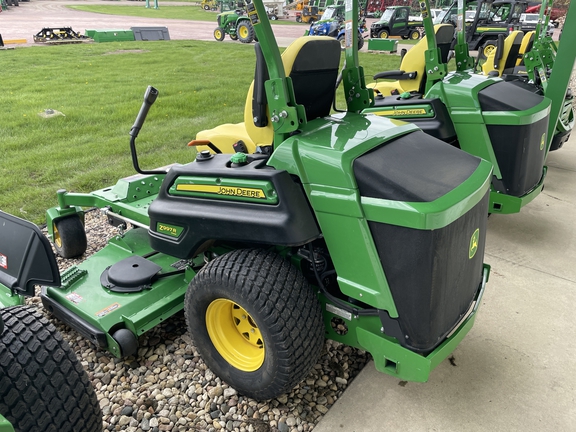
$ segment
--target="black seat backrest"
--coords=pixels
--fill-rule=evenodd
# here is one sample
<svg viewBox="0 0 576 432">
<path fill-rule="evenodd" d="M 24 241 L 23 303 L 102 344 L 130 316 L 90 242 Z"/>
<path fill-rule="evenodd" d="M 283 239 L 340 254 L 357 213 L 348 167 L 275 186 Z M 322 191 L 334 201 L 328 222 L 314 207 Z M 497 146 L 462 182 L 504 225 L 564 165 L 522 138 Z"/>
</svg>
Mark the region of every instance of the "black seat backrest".
<svg viewBox="0 0 576 432">
<path fill-rule="evenodd" d="M 330 112 L 335 94 L 335 85 L 339 70 L 341 51 L 340 43 L 335 38 L 319 37 L 302 45 L 294 59 L 291 69 L 287 74 L 291 77 L 297 104 L 304 105 L 308 121 L 321 117 L 327 116 Z"/>
<path fill-rule="evenodd" d="M 296 103 L 304 106 L 308 121 L 321 117 L 327 116 L 330 112 L 335 94 L 335 87 L 340 65 L 341 45 L 336 39 L 324 36 L 308 36 L 296 39 L 282 54 L 282 59 L 286 73 L 292 80 Z M 265 81 L 269 79 L 268 71 L 258 42 L 255 47 L 256 53 L 256 64 L 252 102 L 252 118 L 256 127 L 264 127 L 268 126 L 267 109 L 267 102 L 265 92 Z"/>
<path fill-rule="evenodd" d="M 454 27 L 450 25 L 442 25 L 437 27 L 435 32 L 436 40 L 437 45 L 440 50 L 441 58 L 442 63 L 448 63 L 448 56 L 454 36 Z"/>
</svg>

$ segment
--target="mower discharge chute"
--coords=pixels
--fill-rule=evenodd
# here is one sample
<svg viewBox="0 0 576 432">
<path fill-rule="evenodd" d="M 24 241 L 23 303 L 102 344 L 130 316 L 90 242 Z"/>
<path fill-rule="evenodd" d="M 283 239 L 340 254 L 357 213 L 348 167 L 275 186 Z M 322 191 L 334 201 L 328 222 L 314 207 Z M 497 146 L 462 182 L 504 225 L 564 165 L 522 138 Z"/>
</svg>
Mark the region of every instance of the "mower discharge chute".
<svg viewBox="0 0 576 432">
<path fill-rule="evenodd" d="M 218 126 L 192 144 L 208 144 L 191 163 L 172 165 L 169 169 L 143 170 L 139 166 L 134 142 L 158 93 L 150 87 L 130 133 L 133 162 L 138 174 L 118 181 L 117 185 L 85 194 L 58 191 L 58 206 L 47 211 L 47 231 L 61 253 L 83 253 L 72 245 L 85 242 L 82 220 L 82 207 L 100 207 L 114 225 L 133 225 L 112 239 L 104 249 L 64 272 L 60 286 L 43 288 L 41 297 L 45 308 L 98 346 L 120 357 L 136 354 L 139 336 L 184 308 L 191 335 L 207 366 L 243 394 L 261 400 L 285 393 L 308 374 L 320 354 L 325 337 L 370 351 L 379 370 L 404 380 L 426 381 L 434 368 L 453 351 L 473 325 L 489 274 L 489 266 L 483 264 L 492 165 L 426 134 L 413 125 L 359 112 L 370 104 L 373 92 L 365 88 L 362 69 L 357 63 L 357 6 L 348 12 L 356 15 L 347 28 L 347 65 L 341 74 L 349 111 L 330 116 L 342 50 L 337 40 L 326 37 L 301 37 L 280 56 L 262 1 L 248 4 L 248 15 L 257 34 L 255 79 L 248 92 L 244 123 Z M 232 154 L 220 153 L 235 149 L 245 150 Z"/>
<path fill-rule="evenodd" d="M 490 198 L 490 213 L 515 213 L 537 196 L 542 189 L 546 172 L 545 160 L 553 135 L 559 108 L 555 108 L 556 100 L 546 97 L 532 86 L 524 86 L 495 77 L 478 75 L 474 71 L 462 28 L 463 8 L 459 16 L 460 25 L 455 49 L 457 70 L 448 74 L 447 57 L 451 44 L 451 25 L 443 24 L 433 26 L 428 12 L 428 1 L 422 1 L 421 6 L 427 36 L 408 52 L 403 59 L 400 71 L 390 71 L 377 74 L 375 78 L 396 79 L 396 82 L 379 82 L 370 85 L 377 93 L 374 105 L 365 111 L 415 123 L 428 133 L 491 162 L 494 168 Z M 564 101 L 570 75 L 555 81 L 554 89 L 562 93 L 559 104 Z M 576 50 L 567 47 L 565 57 L 573 65 Z"/>
</svg>

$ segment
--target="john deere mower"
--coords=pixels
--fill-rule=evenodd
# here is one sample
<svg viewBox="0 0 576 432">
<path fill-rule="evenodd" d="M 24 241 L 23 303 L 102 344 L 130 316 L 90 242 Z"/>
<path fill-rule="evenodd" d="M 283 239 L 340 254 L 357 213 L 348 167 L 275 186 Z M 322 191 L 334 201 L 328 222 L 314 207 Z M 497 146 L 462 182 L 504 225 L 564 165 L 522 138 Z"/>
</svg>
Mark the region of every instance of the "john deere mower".
<svg viewBox="0 0 576 432">
<path fill-rule="evenodd" d="M 159 92 L 150 86 L 131 132 L 130 148 L 136 174 L 92 193 L 57 192 L 58 206 L 47 210 L 47 228 L 57 252 L 64 257 L 80 255 L 87 249 L 82 209 L 98 206 L 121 231 L 100 252 L 63 272 L 59 281 L 44 283 L 41 298 L 45 308 L 100 348 L 122 358 L 136 354 L 140 336 L 183 308 L 191 336 L 208 367 L 244 395 L 263 400 L 287 392 L 310 372 L 327 337 L 371 352 L 378 370 L 404 380 L 425 382 L 434 368 L 454 350 L 473 325 L 489 275 L 489 266 L 483 264 L 492 164 L 422 132 L 416 125 L 360 112 L 369 106 L 373 92 L 365 87 L 362 69 L 352 54 L 341 79 L 347 95 L 347 112 L 330 115 L 342 49 L 334 37 L 300 37 L 280 55 L 262 0 L 248 4 L 248 14 L 258 37 L 254 80 L 248 92 L 244 123 L 216 127 L 191 144 L 202 145 L 193 162 L 173 165 L 166 169 L 141 169 L 135 141 Z M 26 256 L 26 268 L 38 268 L 36 261 L 52 262 L 47 248 Z M 347 53 L 357 52 L 357 11 L 354 7 Z M 26 292 L 5 284 L 4 297 L 15 298 Z M 0 253 L 12 259 L 11 243 L 0 241 Z"/>
<path fill-rule="evenodd" d="M 463 16 L 463 1 L 459 15 L 458 42 L 455 47 L 456 71 L 448 73 L 447 58 L 452 39 L 453 27 L 447 24 L 433 26 L 428 10 L 428 0 L 423 0 L 421 7 L 427 37 L 405 54 L 399 71 L 389 71 L 376 74 L 373 78 L 391 80 L 370 85 L 377 93 L 374 105 L 364 111 L 416 123 L 426 132 L 467 152 L 490 161 L 494 167 L 491 189 L 489 212 L 494 213 L 515 213 L 536 197 L 542 189 L 546 172 L 545 160 L 565 98 L 570 75 L 576 54 L 576 49 L 566 46 L 563 57 L 559 51 L 554 72 L 551 76 L 546 96 L 532 88 L 490 76 L 482 76 L 474 72 L 474 62 L 469 55 L 462 28 Z"/>
<path fill-rule="evenodd" d="M 505 80 L 521 86 L 538 94 L 550 97 L 554 103 L 559 96 L 562 89 L 562 83 L 555 79 L 555 85 L 549 86 L 549 80 L 553 72 L 557 56 L 558 46 L 546 30 L 550 22 L 552 7 L 552 0 L 548 0 L 546 7 L 541 8 L 535 31 L 524 32 L 516 30 L 511 32 L 505 39 L 503 35 L 499 36 L 495 49 L 488 55 L 482 67 L 482 72 L 487 75 L 500 76 Z M 549 151 L 557 150 L 568 140 L 574 125 L 573 95 L 570 88 L 566 88 L 560 107 L 559 117 L 554 129 L 548 128 L 551 139 Z M 553 96 L 550 92 L 555 92 Z"/>
</svg>

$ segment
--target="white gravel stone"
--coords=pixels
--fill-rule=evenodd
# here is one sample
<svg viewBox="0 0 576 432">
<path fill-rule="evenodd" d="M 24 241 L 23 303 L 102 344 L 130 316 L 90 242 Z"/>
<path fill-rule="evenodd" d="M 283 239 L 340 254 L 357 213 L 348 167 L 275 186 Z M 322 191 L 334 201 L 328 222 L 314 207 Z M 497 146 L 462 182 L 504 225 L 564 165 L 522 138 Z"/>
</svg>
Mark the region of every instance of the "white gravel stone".
<svg viewBox="0 0 576 432">
<path fill-rule="evenodd" d="M 126 359 L 118 359 L 107 353 L 97 350 L 86 340 L 48 315 L 72 346 L 93 383 L 103 414 L 103 430 L 119 430 L 123 432 L 176 431 L 180 432 L 189 431 L 278 432 L 311 431 L 322 416 L 341 395 L 350 379 L 355 376 L 369 359 L 369 355 L 333 341 L 327 341 L 321 357 L 306 379 L 289 392 L 269 401 L 259 402 L 243 396 L 214 374 L 200 358 L 187 329 L 183 314 L 177 314 L 140 337 L 137 356 Z M 105 218 L 97 218 L 98 211 L 86 212 L 86 227 L 89 247 L 85 256 L 74 260 L 58 259 L 61 270 L 75 264 L 101 248 L 116 231 L 105 223 Z M 31 304 L 39 306 L 39 298 L 27 299 Z M 211 418 L 213 412 L 218 418 Z"/>
</svg>

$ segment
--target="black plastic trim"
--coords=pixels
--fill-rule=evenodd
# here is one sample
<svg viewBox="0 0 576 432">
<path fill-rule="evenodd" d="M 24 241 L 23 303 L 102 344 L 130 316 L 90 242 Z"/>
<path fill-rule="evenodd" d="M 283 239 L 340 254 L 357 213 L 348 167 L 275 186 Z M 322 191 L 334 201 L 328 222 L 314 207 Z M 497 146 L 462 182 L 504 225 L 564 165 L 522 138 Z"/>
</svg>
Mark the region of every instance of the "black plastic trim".
<svg viewBox="0 0 576 432">
<path fill-rule="evenodd" d="M 210 240 L 216 240 L 232 242 L 246 242 L 270 245 L 299 246 L 307 243 L 320 235 L 319 228 L 302 186 L 293 180 L 288 172 L 274 169 L 266 166 L 266 158 L 257 159 L 257 155 L 250 155 L 248 165 L 231 168 L 229 162 L 230 155 L 215 155 L 212 160 L 173 167 L 166 176 L 158 196 L 149 207 L 150 225 L 149 235 L 151 245 L 154 250 L 179 258 L 192 258 L 201 245 Z M 277 194 L 278 203 L 274 205 L 232 200 L 194 197 L 172 196 L 167 192 L 178 176 L 188 176 L 237 179 L 264 180 L 272 183 Z M 158 222 L 184 227 L 182 234 L 176 239 L 154 231 Z"/>
<path fill-rule="evenodd" d="M 22 295 L 35 296 L 34 284 L 40 284 L 54 286 L 61 286 L 60 274 L 57 263 L 49 241 L 35 224 L 0 211 L 0 283 L 11 289 L 12 291 Z"/>
<path fill-rule="evenodd" d="M 40 297 L 45 308 L 56 317 L 71 327 L 83 336 L 100 348 L 106 349 L 108 345 L 106 333 L 86 321 L 49 297 L 46 292 L 46 287 L 42 287 L 42 291 Z"/>
</svg>

